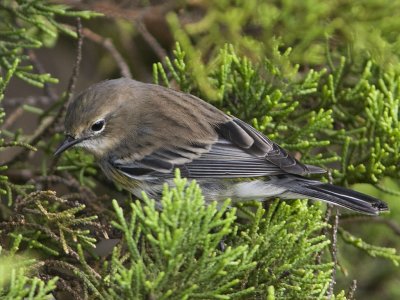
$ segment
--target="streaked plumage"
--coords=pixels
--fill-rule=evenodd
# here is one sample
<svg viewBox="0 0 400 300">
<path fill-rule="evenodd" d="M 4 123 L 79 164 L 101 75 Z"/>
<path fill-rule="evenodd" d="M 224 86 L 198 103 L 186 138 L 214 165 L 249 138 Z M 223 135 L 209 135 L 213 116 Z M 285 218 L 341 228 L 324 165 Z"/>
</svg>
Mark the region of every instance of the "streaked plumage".
<svg viewBox="0 0 400 300">
<path fill-rule="evenodd" d="M 375 214 L 387 209 L 387 205 L 378 199 L 350 190 L 308 179 L 303 176 L 325 172 L 321 168 L 302 164 L 291 156 L 282 148 L 246 123 L 234 117 L 228 116 L 213 106 L 194 96 L 159 86 L 123 78 L 95 84 L 76 97 L 68 107 L 65 123 L 66 134 L 70 138 L 58 149 L 57 154 L 74 145 L 82 146 L 94 154 L 106 175 L 140 198 L 142 189 L 157 198 L 164 182 L 171 182 L 176 168 L 180 168 L 182 176 L 197 180 L 201 186 L 207 200 L 220 200 L 230 197 L 237 200 L 260 199 L 275 197 L 288 198 L 309 198 L 321 200 L 368 214 Z M 248 179 L 239 181 L 238 177 Z"/>
</svg>

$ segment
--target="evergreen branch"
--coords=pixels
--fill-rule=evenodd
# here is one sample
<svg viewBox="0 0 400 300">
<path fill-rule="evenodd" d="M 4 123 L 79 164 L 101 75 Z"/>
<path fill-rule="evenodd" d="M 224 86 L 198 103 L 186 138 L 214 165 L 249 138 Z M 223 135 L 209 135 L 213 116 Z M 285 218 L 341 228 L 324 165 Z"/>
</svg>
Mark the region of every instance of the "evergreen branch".
<svg viewBox="0 0 400 300">
<path fill-rule="evenodd" d="M 343 240 L 348 243 L 365 252 L 369 255 L 373 257 L 380 257 L 385 258 L 391 261 L 394 265 L 398 266 L 400 262 L 400 255 L 398 255 L 396 249 L 392 248 L 388 248 L 376 246 L 369 244 L 365 242 L 360 238 L 358 238 L 341 228 L 339 228 L 339 233 Z"/>
</svg>

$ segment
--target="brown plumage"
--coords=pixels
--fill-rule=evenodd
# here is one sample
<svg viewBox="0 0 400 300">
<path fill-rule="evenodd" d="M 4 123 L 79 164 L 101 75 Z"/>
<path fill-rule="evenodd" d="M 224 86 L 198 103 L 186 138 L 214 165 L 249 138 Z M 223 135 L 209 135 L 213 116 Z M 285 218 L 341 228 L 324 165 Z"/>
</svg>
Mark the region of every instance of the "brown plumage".
<svg viewBox="0 0 400 300">
<path fill-rule="evenodd" d="M 100 165 L 107 176 L 140 197 L 140 191 L 145 190 L 157 199 L 164 181 L 171 183 L 175 168 L 180 168 L 183 176 L 197 180 L 202 187 L 205 197 L 209 200 L 219 200 L 229 197 L 240 200 L 253 199 L 263 199 L 277 196 L 283 198 L 310 198 L 322 200 L 369 214 L 374 214 L 387 209 L 386 204 L 375 198 L 345 189 L 307 179 L 301 176 L 325 172 L 321 168 L 302 164 L 291 156 L 282 148 L 246 123 L 234 117 L 228 116 L 213 106 L 194 96 L 155 85 L 143 83 L 129 79 L 123 78 L 95 84 L 76 97 L 68 107 L 65 122 L 65 127 L 68 140 L 57 150 L 57 154 L 74 145 L 82 146 L 95 155 Z M 235 178 L 248 178 L 248 180 L 238 182 Z"/>
</svg>

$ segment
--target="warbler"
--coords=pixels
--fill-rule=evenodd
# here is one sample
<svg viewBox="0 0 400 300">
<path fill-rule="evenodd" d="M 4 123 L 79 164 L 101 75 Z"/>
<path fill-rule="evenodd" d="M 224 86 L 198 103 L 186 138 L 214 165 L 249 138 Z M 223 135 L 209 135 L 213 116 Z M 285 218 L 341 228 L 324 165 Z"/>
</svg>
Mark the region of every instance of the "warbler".
<svg viewBox="0 0 400 300">
<path fill-rule="evenodd" d="M 126 78 L 120 78 L 101 82 L 93 85 L 78 95 L 68 106 L 65 119 L 66 140 L 59 146 L 55 153 L 57 155 L 74 146 L 80 146 L 94 155 L 105 175 L 139 198 L 143 190 L 152 197 L 159 200 L 164 182 L 172 184 L 175 169 L 179 168 L 183 177 L 196 180 L 200 186 L 207 201 L 220 201 L 230 198 L 234 200 L 266 199 L 278 197 L 282 199 L 298 199 L 306 198 L 320 200 L 366 214 L 375 215 L 382 211 L 389 210 L 387 204 L 373 197 L 351 190 L 307 178 L 307 175 L 325 173 L 322 168 L 301 163 L 277 144 L 248 124 L 233 116 L 229 116 L 208 103 L 192 95 L 157 85 L 144 83 Z"/>
</svg>

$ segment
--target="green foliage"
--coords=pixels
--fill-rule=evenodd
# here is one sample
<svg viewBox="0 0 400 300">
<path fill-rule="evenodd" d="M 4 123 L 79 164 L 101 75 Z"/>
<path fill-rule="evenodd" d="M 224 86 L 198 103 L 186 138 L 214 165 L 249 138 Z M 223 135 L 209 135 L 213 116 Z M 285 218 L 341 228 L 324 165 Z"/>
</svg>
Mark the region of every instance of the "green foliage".
<svg viewBox="0 0 400 300">
<path fill-rule="evenodd" d="M 114 266 L 106 279 L 111 285 L 109 298 L 116 299 L 122 295 L 129 299 L 152 297 L 158 299 L 209 299 L 245 296 L 253 291 L 255 287 L 240 288 L 240 279 L 256 265 L 253 258 L 258 247 L 250 249 L 244 244 L 232 247 L 228 245 L 224 252 L 217 249 L 220 241 L 234 229 L 235 209 L 227 210 L 228 201 L 217 210 L 217 202 L 206 207 L 199 187 L 194 181 L 186 188 L 186 179 L 175 178 L 176 188 L 172 189 L 165 187 L 161 203 L 163 208 L 161 212 L 157 211 L 154 201 L 145 196 L 144 205 L 137 201 L 131 204 L 131 219 L 125 220 L 123 209 L 114 202 L 118 220 L 112 224 L 119 230 L 123 232 L 124 240 L 129 251 L 129 258 L 123 265 L 120 261 L 124 255 L 119 246 L 114 252 L 112 262 Z"/>
<path fill-rule="evenodd" d="M 60 32 L 76 37 L 76 33 L 72 31 L 62 24 L 58 23 L 55 19 L 58 16 L 63 16 L 87 18 L 98 15 L 94 13 L 85 11 L 77 12 L 69 11 L 67 6 L 46 3 L 48 1 L 21 0 L 17 1 L 11 0 L 6 0 L 0 2 L 0 35 L 1 39 L 0 44 L 0 66 L 6 73 L 5 82 L 0 82 L 0 95 L 4 90 L 4 86 L 7 82 L 9 77 L 9 71 L 12 70 L 12 74 L 21 79 L 26 81 L 35 86 L 42 87 L 45 82 L 59 82 L 49 74 L 37 74 L 32 72 L 33 68 L 31 64 L 22 63 L 29 61 L 29 57 L 22 51 L 25 49 L 31 49 L 54 45 Z"/>
<path fill-rule="evenodd" d="M 100 299 L 143 299 L 147 298 L 166 299 L 246 299 L 250 297 L 262 298 L 273 289 L 276 297 L 323 297 L 330 282 L 332 263 L 314 264 L 317 255 L 326 248 L 329 242 L 320 231 L 327 226 L 321 219 L 321 212 L 318 206 L 309 206 L 304 202 L 297 201 L 293 206 L 275 200 L 266 211 L 260 203 L 242 205 L 239 210 L 243 216 L 238 224 L 236 209 L 228 206 L 229 200 L 218 207 L 216 201 L 206 207 L 199 186 L 193 181 L 188 183 L 186 179 L 181 179 L 178 172 L 173 189 L 165 186 L 161 201 L 162 211 L 157 210 L 155 202 L 144 195 L 144 204 L 138 201 L 130 203 L 130 217 L 126 217 L 123 209 L 114 201 L 116 220 L 112 224 L 123 236 L 121 242 L 113 251 L 111 258 L 105 262 L 101 281 L 88 271 L 80 276 L 87 282 L 86 287 Z"/>
<path fill-rule="evenodd" d="M 57 277 L 53 278 L 46 282 L 42 280 L 37 277 L 27 277 L 24 273 L 24 269 L 11 269 L 10 280 L 9 284 L 6 288 L 0 287 L 0 298 L 6 300 L 23 300 L 27 299 L 32 300 L 47 300 L 54 299 L 52 293 L 56 287 Z M 0 260 L 0 264 L 4 264 L 4 260 Z"/>
<path fill-rule="evenodd" d="M 69 151 L 62 156 L 56 168 L 57 171 L 67 171 L 74 175 L 75 177 L 79 179 L 80 184 L 94 188 L 96 186 L 96 182 L 92 178 L 99 173 L 95 164 L 94 158 L 89 155 L 82 155 L 82 151 Z M 63 139 L 58 136 L 55 140 L 59 143 Z M 50 149 L 54 149 L 54 147 L 50 147 Z M 52 164 L 49 161 L 48 164 Z"/>
<path fill-rule="evenodd" d="M 326 65 L 326 49 L 327 43 L 340 55 L 350 52 L 353 59 L 358 62 L 368 55 L 381 66 L 388 67 L 398 63 L 400 51 L 398 35 L 394 34 L 399 28 L 400 3 L 396 1 L 382 0 L 354 1 L 349 0 L 337 1 L 323 1 L 319 0 L 299 1 L 264 1 L 260 0 L 230 1 L 211 0 L 202 2 L 202 15 L 191 22 L 181 22 L 176 14 L 171 13 L 168 17 L 175 39 L 180 42 L 190 59 L 188 63 L 197 70 L 201 70 L 201 66 L 195 66 L 201 61 L 200 56 L 213 57 L 225 43 L 232 43 L 239 52 L 257 60 L 265 56 L 271 56 L 274 51 L 274 40 L 279 39 L 283 46 L 293 48 L 292 60 L 303 65 Z"/>
<path fill-rule="evenodd" d="M 361 239 L 356 237 L 347 231 L 341 228 L 339 232 L 342 237 L 344 241 L 362 250 L 367 252 L 370 255 L 374 257 L 378 256 L 380 257 L 384 257 L 390 260 L 397 266 L 399 265 L 400 261 L 400 256 L 396 254 L 396 249 L 392 248 L 381 247 L 373 245 L 371 245 L 365 242 Z"/>
<path fill-rule="evenodd" d="M 0 299 L 51 299 L 59 290 L 76 299 L 283 299 L 347 299 L 343 290 L 335 296 L 333 290 L 334 271 L 338 266 L 333 258 L 336 244 L 326 237 L 331 228 L 322 214 L 321 205 L 302 201 L 247 202 L 231 206 L 229 200 L 222 204 L 205 204 L 198 185 L 177 176 L 174 187 L 164 187 L 160 210 L 145 194 L 143 202 L 128 200 L 123 204 L 96 196 L 104 190 L 114 195 L 114 188 L 108 189 L 91 156 L 75 151 L 68 151 L 55 163 L 52 153 L 62 135 L 48 136 L 31 146 L 21 132 L 2 131 L 0 142 L 0 151 L 15 146 L 41 151 L 40 166 L 24 158 L 0 169 L 2 175 L 21 167 L 32 170 L 32 179 L 17 183 L 5 175 L 0 176 L 0 193 L 5 195 L 0 204 L 0 239 L 2 252 L 0 256 Z M 398 22 L 395 14 L 398 3 L 372 0 L 365 4 L 344 1 L 328 3 L 316 1 L 250 1 L 207 1 L 200 21 L 181 26 L 175 14 L 167 16 L 178 42 L 173 57 L 153 66 L 155 82 L 191 93 L 211 102 L 221 109 L 250 123 L 307 163 L 337 169 L 324 179 L 344 185 L 363 182 L 371 183 L 394 194 L 399 193 L 382 186 L 384 176 L 399 180 L 399 130 L 398 115 L 400 78 L 396 67 L 386 68 L 388 63 L 398 61 L 398 37 L 390 33 Z M 71 10 L 66 7 L 44 1 L 9 0 L 0 2 L 0 100 L 12 76 L 41 88 L 58 80 L 47 74 L 36 74 L 29 52 L 33 49 L 54 45 L 60 33 L 75 37 L 76 33 L 58 21 L 59 17 L 90 17 L 98 14 Z M 368 244 L 346 229 L 338 228 L 339 235 L 346 244 L 373 256 L 398 264 L 400 259 L 395 250 Z M 58 116 L 61 100 L 44 110 L 33 106 L 24 107 L 40 116 L 40 126 L 46 126 L 49 117 Z M 100 254 L 103 240 L 116 242 L 105 254 Z M 371 13 L 388 17 L 385 23 L 371 18 Z M 0 125 L 4 122 L 5 111 L 0 106 Z"/>
<path fill-rule="evenodd" d="M 55 277 L 47 281 L 45 281 L 35 276 L 28 276 L 26 269 L 32 266 L 36 261 L 22 257 L 17 257 L 16 253 L 22 240 L 22 235 L 17 235 L 13 242 L 10 251 L 5 255 L 0 247 L 0 299 L 8 300 L 21 299 L 38 300 L 53 299 L 52 293 L 56 287 L 57 277 Z"/>
<path fill-rule="evenodd" d="M 70 30 L 67 26 L 56 21 L 56 17 L 61 16 L 87 18 L 100 15 L 99 14 L 87 11 L 79 11 L 81 12 L 70 11 L 67 6 L 47 3 L 47 1 L 19 0 L 19 1 L 10 0 L 0 1 L 0 102 L 3 98 L 6 87 L 13 76 L 23 80 L 32 85 L 43 88 L 45 83 L 55 83 L 59 82 L 49 74 L 37 74 L 34 70 L 29 56 L 26 51 L 37 48 L 54 45 L 60 33 L 65 33 L 76 38 L 76 32 Z M 29 189 L 32 186 L 26 185 L 16 185 L 9 182 L 5 176 L 0 176 L 0 193 L 8 195 L 8 203 L 11 204 L 12 200 L 12 193 L 25 194 L 25 190 Z M 0 149 L 12 147 L 24 147 L 35 152 L 36 148 L 23 141 L 18 140 L 18 135 L 14 135 L 15 140 L 6 142 L 0 137 Z M 2 106 L 0 108 L 0 125 L 4 117 L 4 110 Z M 1 166 L 0 172 L 6 170 L 7 166 Z"/>
<path fill-rule="evenodd" d="M 39 248 L 49 253 L 47 254 L 60 256 L 60 247 L 66 255 L 74 251 L 67 245 L 78 242 L 83 245 L 91 248 L 95 248 L 96 239 L 90 235 L 90 230 L 84 228 L 90 226 L 96 226 L 95 220 L 98 216 L 87 216 L 81 217 L 80 215 L 85 208 L 85 205 L 71 202 L 61 198 L 57 197 L 53 191 L 39 191 L 30 194 L 17 203 L 15 207 L 18 211 L 25 212 L 29 212 L 29 221 L 27 220 L 19 226 L 12 234 L 14 236 L 20 231 L 24 233 L 23 240 L 29 243 L 30 248 Z M 51 246 L 55 241 L 56 247 Z M 52 241 L 50 244 L 49 239 Z"/>
<path fill-rule="evenodd" d="M 259 288 L 257 293 L 261 298 L 273 285 L 275 297 L 300 298 L 322 297 L 326 293 L 330 280 L 333 263 L 329 262 L 315 265 L 316 257 L 329 246 L 329 241 L 321 232 L 328 225 L 322 221 L 321 212 L 318 205 L 308 206 L 305 201 L 295 201 L 290 205 L 281 201 L 274 201 L 265 210 L 259 202 L 239 204 L 240 212 L 249 217 L 249 222 L 240 222 L 238 227 L 237 236 L 232 237 L 232 242 L 239 245 L 248 244 L 250 249 L 257 248 L 254 259 L 257 265 L 246 277 L 245 286 L 254 286 Z"/>
<path fill-rule="evenodd" d="M 273 289 L 275 297 L 291 296 L 323 297 L 331 279 L 332 263 L 315 264 L 316 257 L 325 250 L 329 242 L 321 232 L 328 225 L 321 220 L 321 211 L 318 206 L 309 206 L 303 201 L 296 201 L 292 206 L 280 201 L 274 201 L 266 210 L 257 202 L 239 205 L 239 213 L 226 202 L 218 207 L 216 202 L 206 206 L 198 184 L 193 181 L 189 183 L 177 174 L 174 189 L 165 185 L 161 202 L 163 210 L 159 212 L 154 201 L 144 195 L 144 203 L 138 201 L 130 203 L 130 216 L 126 217 L 123 209 L 114 200 L 115 220 L 111 223 L 122 234 L 122 238 L 109 258 L 105 259 L 100 271 L 93 270 L 83 252 L 82 245 L 92 242 L 82 237 L 73 228 L 82 224 L 95 225 L 91 219 L 73 216 L 81 207 L 63 210 L 61 204 L 56 213 L 45 211 L 46 201 L 36 202 L 34 194 L 17 204 L 19 211 L 24 212 L 32 220 L 18 224 L 10 235 L 16 245 L 10 252 L 10 257 L 24 244 L 48 257 L 54 256 L 59 258 L 42 263 L 50 269 L 56 267 L 59 272 L 72 272 L 80 281 L 85 294 L 91 295 L 96 299 L 141 299 L 149 297 L 160 299 L 246 299 L 250 297 L 262 298 Z M 54 202 L 60 204 L 61 199 L 54 200 L 55 195 L 41 191 L 42 197 L 52 198 Z M 52 280 L 47 288 L 40 283 L 40 293 L 54 289 Z M 37 278 L 25 283 L 35 289 Z M 18 280 L 29 280 L 23 273 L 18 273 Z M 71 229 L 67 229 L 59 224 L 70 224 Z M 74 264 L 70 264 L 71 259 L 76 260 Z M 29 203 L 37 208 L 30 208 Z M 10 289 L 4 289 L 10 294 Z"/>
</svg>

